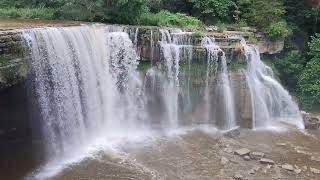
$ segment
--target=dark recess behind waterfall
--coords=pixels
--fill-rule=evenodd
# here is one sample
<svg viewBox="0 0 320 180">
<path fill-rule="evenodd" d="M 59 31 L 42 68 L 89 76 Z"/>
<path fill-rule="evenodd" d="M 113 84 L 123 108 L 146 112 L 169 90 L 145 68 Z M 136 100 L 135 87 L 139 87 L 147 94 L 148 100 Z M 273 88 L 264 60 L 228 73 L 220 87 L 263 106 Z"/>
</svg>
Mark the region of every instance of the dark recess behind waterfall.
<svg viewBox="0 0 320 180">
<path fill-rule="evenodd" d="M 28 82 L 28 80 L 25 80 L 12 87 L 0 91 L 0 142 L 1 146 L 8 144 L 13 144 L 26 143 L 30 144 L 34 141 L 40 140 L 41 137 L 39 112 L 37 108 L 34 93 L 32 90 L 32 83 Z"/>
</svg>

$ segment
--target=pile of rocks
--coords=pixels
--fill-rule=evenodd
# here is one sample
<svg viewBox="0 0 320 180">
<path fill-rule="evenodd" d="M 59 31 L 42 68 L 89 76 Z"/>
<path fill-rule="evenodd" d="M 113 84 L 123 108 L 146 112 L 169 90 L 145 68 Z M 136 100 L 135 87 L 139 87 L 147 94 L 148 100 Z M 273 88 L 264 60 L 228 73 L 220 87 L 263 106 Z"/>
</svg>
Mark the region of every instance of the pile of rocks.
<svg viewBox="0 0 320 180">
<path fill-rule="evenodd" d="M 235 151 L 234 150 L 234 154 L 239 156 L 243 158 L 243 159 L 247 161 L 254 160 L 258 162 L 262 165 L 262 167 L 259 166 L 259 165 L 255 167 L 248 172 L 248 175 L 252 175 L 256 173 L 260 170 L 261 170 L 265 173 L 266 173 L 268 169 L 275 168 L 282 169 L 285 171 L 294 173 L 298 175 L 299 174 L 303 172 L 307 172 L 308 170 L 309 169 L 312 174 L 317 175 L 315 174 L 320 174 L 320 170 L 312 167 L 302 166 L 304 167 L 299 167 L 296 165 L 292 165 L 287 163 L 281 164 L 283 163 L 277 163 L 273 160 L 271 159 L 267 159 L 265 153 L 261 152 L 252 152 L 248 149 L 246 148 L 242 148 Z M 247 178 L 241 174 L 240 173 L 236 173 L 233 178 L 237 180 L 246 180 Z M 220 159 L 222 164 L 226 164 L 230 161 L 224 157 Z M 263 167 L 264 164 L 265 167 Z"/>
</svg>

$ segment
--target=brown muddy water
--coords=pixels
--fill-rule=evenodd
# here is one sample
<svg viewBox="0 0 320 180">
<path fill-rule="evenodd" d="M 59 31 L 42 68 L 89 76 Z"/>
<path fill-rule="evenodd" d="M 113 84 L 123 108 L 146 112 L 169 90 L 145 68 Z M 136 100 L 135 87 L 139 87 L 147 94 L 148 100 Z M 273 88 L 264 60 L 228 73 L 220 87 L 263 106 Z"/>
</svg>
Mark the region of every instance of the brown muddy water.
<svg viewBox="0 0 320 180">
<path fill-rule="evenodd" d="M 320 174 L 316 174 L 311 172 L 310 168 L 320 169 L 320 132 L 316 131 L 303 132 L 293 129 L 286 132 L 256 131 L 248 130 L 241 130 L 241 134 L 237 137 L 231 138 L 223 136 L 220 132 L 195 130 L 176 133 L 176 134 L 155 136 L 134 142 L 125 141 L 115 148 L 103 150 L 88 158 L 78 163 L 66 166 L 62 171 L 52 177 L 42 179 L 67 180 L 151 180 L 193 180 L 234 179 L 235 174 L 239 174 L 248 179 L 297 179 L 316 180 L 320 179 Z M 40 166 L 42 159 L 36 145 L 16 144 L 9 146 L 1 146 L 0 173 L 0 179 L 8 180 L 23 179 L 29 174 Z M 241 156 L 235 155 L 234 151 L 242 148 L 246 148 L 253 152 L 261 152 L 265 153 L 265 157 L 274 161 L 274 166 L 261 164 L 258 160 L 251 159 L 247 160 Z M 297 172 L 285 170 L 281 166 L 284 164 L 291 164 Z M 221 158 L 228 159 L 227 163 L 221 162 Z"/>
</svg>

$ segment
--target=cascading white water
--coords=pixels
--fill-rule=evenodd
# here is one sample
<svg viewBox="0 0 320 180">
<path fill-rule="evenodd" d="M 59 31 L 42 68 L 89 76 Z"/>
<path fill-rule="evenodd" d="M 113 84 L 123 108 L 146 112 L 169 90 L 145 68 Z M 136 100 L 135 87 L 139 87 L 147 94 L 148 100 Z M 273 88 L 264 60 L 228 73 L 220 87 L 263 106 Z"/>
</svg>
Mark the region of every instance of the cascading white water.
<svg viewBox="0 0 320 180">
<path fill-rule="evenodd" d="M 143 85 L 136 71 L 138 57 L 134 45 L 126 32 L 111 32 L 104 26 L 82 26 L 80 27 L 35 29 L 23 31 L 23 36 L 30 49 L 30 71 L 33 81 L 36 97 L 38 101 L 42 122 L 43 133 L 47 151 L 47 161 L 51 163 L 49 169 L 57 169 L 63 164 L 77 159 L 90 151 L 91 147 L 107 143 L 107 137 L 126 135 L 133 136 L 130 132 L 137 128 L 141 131 L 145 124 L 146 115 L 144 109 Z"/>
<path fill-rule="evenodd" d="M 115 106 L 121 107 L 122 112 L 119 113 L 117 118 L 123 119 L 130 128 L 142 126 L 147 116 L 144 107 L 145 103 L 143 94 L 143 83 L 141 80 L 137 71 L 138 59 L 139 59 L 134 46 L 127 33 L 123 32 L 110 32 L 106 34 L 107 42 L 107 58 L 110 63 L 111 73 L 116 81 L 116 86 L 121 95 L 120 98 L 120 102 Z"/>
<path fill-rule="evenodd" d="M 224 121 L 219 123 L 217 122 L 214 123 L 222 124 L 222 129 L 230 129 L 236 126 L 235 104 L 230 81 L 227 67 L 227 63 L 225 53 L 221 50 L 219 46 L 216 45 L 214 38 L 204 37 L 202 40 L 202 46 L 206 48 L 207 52 L 207 62 L 206 83 L 205 92 L 206 112 L 207 114 L 205 122 L 209 124 L 212 119 L 211 115 L 214 108 L 217 108 L 211 106 L 211 93 L 212 89 L 211 84 L 212 77 L 216 72 L 218 77 L 217 82 L 218 82 L 217 86 L 218 94 L 223 96 L 223 101 L 221 102 L 223 107 L 223 111 L 222 115 L 223 119 L 217 119 L 214 121 Z M 217 69 L 218 65 L 217 63 L 220 58 L 219 66 L 220 66 L 219 70 Z M 219 112 L 214 111 L 215 116 Z M 217 106 L 221 106 L 221 104 L 214 104 Z M 219 59 L 219 53 L 222 54 Z"/>
<path fill-rule="evenodd" d="M 236 122 L 235 107 L 234 98 L 230 81 L 228 72 L 226 56 L 223 52 L 223 56 L 221 56 L 221 73 L 219 73 L 222 83 L 222 87 L 220 91 L 222 92 L 224 101 L 224 113 L 225 121 L 223 129 L 231 129 L 235 127 L 236 126 Z"/>
<path fill-rule="evenodd" d="M 259 51 L 255 47 L 247 45 L 243 38 L 241 42 L 244 48 L 248 63 L 247 76 L 247 81 L 249 85 L 251 93 L 252 104 L 253 114 L 253 128 L 266 128 L 274 126 L 278 122 L 282 122 L 289 123 L 295 125 L 300 128 L 304 128 L 303 120 L 298 107 L 291 96 L 273 76 L 273 72 L 271 68 L 265 65 L 261 60 Z"/>
<path fill-rule="evenodd" d="M 179 111 L 178 107 L 179 85 L 179 80 L 178 75 L 179 77 L 180 64 L 179 66 L 180 60 L 180 49 L 178 45 L 173 43 L 172 37 L 171 36 L 168 30 L 160 30 L 161 35 L 161 39 L 160 43 L 162 59 L 164 66 L 164 70 L 166 75 L 166 79 L 164 87 L 164 91 L 163 96 L 168 117 L 169 121 L 169 126 L 170 128 L 174 128 L 178 127 Z"/>
<path fill-rule="evenodd" d="M 104 118 L 108 116 L 109 105 L 113 103 L 115 93 L 112 80 L 109 72 L 108 62 L 105 58 L 106 56 L 104 48 L 98 48 L 105 45 L 105 36 L 103 30 L 85 27 L 73 28 L 61 29 L 53 28 L 28 30 L 24 32 L 24 36 L 27 40 L 31 51 L 31 70 L 34 76 L 36 95 L 39 101 L 43 126 L 44 136 L 48 146 L 47 148 L 50 153 L 50 157 L 58 157 L 69 156 L 72 152 L 74 147 L 80 147 L 87 143 L 93 135 L 88 133 L 98 132 L 104 122 Z M 89 120 L 94 118 L 94 122 Z"/>
<path fill-rule="evenodd" d="M 214 39 L 207 37 L 202 40 L 202 45 L 207 51 L 207 67 L 205 81 L 205 109 L 206 117 L 204 121 L 200 119 L 192 119 L 191 124 L 188 120 L 198 104 L 190 99 L 191 73 L 191 66 L 193 55 L 192 43 L 189 32 L 160 30 L 161 38 L 159 43 L 161 52 L 161 62 L 147 72 L 144 82 L 137 71 L 138 60 L 137 49 L 139 28 L 130 39 L 124 27 L 97 25 L 88 26 L 61 28 L 32 29 L 23 31 L 23 36 L 28 44 L 31 58 L 30 63 L 30 72 L 42 119 L 43 133 L 47 148 L 48 161 L 58 164 L 65 163 L 66 159 L 76 158 L 99 145 L 113 138 L 133 137 L 135 133 L 140 132 L 144 135 L 155 125 L 161 125 L 161 129 L 170 130 L 185 126 L 203 125 L 222 125 L 217 128 L 230 129 L 235 126 L 235 114 L 234 99 L 228 73 L 226 58 L 222 51 L 215 43 Z M 253 48 L 243 43 L 249 63 L 247 77 L 251 92 L 254 112 L 254 128 L 269 126 L 275 121 L 285 120 L 301 127 L 301 118 L 298 108 L 294 103 L 289 95 L 272 76 L 272 71 L 260 61 L 259 53 Z M 180 72 L 180 63 L 188 63 L 188 76 L 184 79 Z M 219 103 L 213 105 L 214 96 L 219 96 Z M 216 118 L 216 114 L 222 114 L 220 119 Z M 215 106 L 221 106 L 221 111 L 217 110 Z M 200 99 L 199 105 L 203 97 L 195 97 Z M 218 82 L 216 88 L 214 82 Z M 219 119 L 220 123 L 214 122 Z"/>
<path fill-rule="evenodd" d="M 218 60 L 218 54 L 220 50 L 219 46 L 216 45 L 215 42 L 214 38 L 206 37 L 204 37 L 201 42 L 202 46 L 206 48 L 207 54 L 207 64 L 206 77 L 205 94 L 204 98 L 205 104 L 205 113 L 206 111 L 205 123 L 210 124 L 212 108 L 211 105 L 211 94 L 210 92 L 212 88 L 211 87 L 211 76 L 218 70 L 214 67 L 217 67 L 216 64 Z"/>
</svg>

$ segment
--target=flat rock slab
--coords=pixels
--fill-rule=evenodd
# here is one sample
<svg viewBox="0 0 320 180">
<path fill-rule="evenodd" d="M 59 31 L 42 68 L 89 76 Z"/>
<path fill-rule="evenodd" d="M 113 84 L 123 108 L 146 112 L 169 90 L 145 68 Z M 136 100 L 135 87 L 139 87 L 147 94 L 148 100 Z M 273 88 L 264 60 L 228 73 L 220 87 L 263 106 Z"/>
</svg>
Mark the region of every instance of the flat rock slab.
<svg viewBox="0 0 320 180">
<path fill-rule="evenodd" d="M 244 156 L 249 154 L 250 152 L 250 150 L 245 148 L 241 148 L 243 149 L 236 150 L 235 153 L 236 154 L 240 156 Z"/>
<path fill-rule="evenodd" d="M 290 171 L 294 171 L 295 170 L 293 166 L 289 164 L 285 164 L 281 166 L 283 170 L 284 169 Z"/>
<path fill-rule="evenodd" d="M 274 161 L 270 159 L 263 158 L 258 161 L 262 164 L 268 164 L 273 165 L 276 163 Z"/>
</svg>

